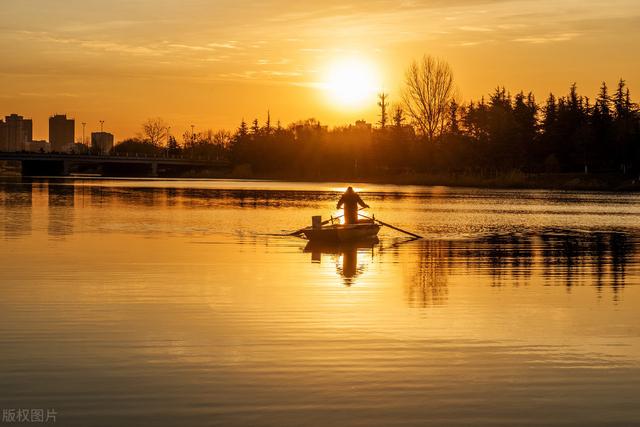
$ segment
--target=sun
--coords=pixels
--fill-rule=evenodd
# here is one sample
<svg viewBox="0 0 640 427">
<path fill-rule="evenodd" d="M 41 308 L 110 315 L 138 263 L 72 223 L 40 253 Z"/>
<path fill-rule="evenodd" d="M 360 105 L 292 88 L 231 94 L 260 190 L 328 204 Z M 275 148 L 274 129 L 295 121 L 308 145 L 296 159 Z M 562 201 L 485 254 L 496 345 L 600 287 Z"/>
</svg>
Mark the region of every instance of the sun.
<svg viewBox="0 0 640 427">
<path fill-rule="evenodd" d="M 365 60 L 357 58 L 341 59 L 335 62 L 328 67 L 324 88 L 329 98 L 330 102 L 336 102 L 343 107 L 357 108 L 375 100 L 375 97 L 380 88 L 380 85 L 376 69 L 372 64 Z"/>
</svg>

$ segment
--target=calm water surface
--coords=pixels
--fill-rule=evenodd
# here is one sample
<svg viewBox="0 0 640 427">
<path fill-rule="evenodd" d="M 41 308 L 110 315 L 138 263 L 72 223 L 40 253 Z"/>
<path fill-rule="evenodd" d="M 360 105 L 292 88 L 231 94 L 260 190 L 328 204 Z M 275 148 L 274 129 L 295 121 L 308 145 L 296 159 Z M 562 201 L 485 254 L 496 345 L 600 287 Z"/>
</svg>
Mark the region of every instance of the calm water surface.
<svg viewBox="0 0 640 427">
<path fill-rule="evenodd" d="M 485 190 L 361 185 L 361 192 L 377 217 L 428 237 L 412 242 L 390 229 L 382 229 L 379 243 L 352 247 L 308 247 L 303 239 L 273 235 L 306 225 L 313 214 L 335 214 L 335 200 L 345 185 L 242 181 L 68 180 L 6 181 L 0 181 L 0 408 L 56 408 L 58 425 L 98 426 L 233 426 L 546 425 L 640 425 L 640 196 L 623 194 Z"/>
</svg>

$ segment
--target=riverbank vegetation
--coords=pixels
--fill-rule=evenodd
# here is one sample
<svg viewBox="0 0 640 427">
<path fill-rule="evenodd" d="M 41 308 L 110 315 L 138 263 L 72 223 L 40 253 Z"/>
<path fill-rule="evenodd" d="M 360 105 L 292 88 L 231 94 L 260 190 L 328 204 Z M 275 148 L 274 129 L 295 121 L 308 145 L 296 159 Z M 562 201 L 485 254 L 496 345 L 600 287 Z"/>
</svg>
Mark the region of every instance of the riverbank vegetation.
<svg viewBox="0 0 640 427">
<path fill-rule="evenodd" d="M 272 122 L 270 115 L 261 123 L 256 119 L 249 123 L 243 119 L 235 131 L 184 132 L 181 142 L 161 127 L 159 119 L 146 122 L 139 138 L 124 141 L 113 149 L 118 152 L 153 152 L 176 156 L 205 157 L 228 160 L 235 166 L 236 176 L 277 177 L 292 179 L 388 180 L 417 183 L 492 182 L 525 181 L 533 176 L 561 176 L 586 175 L 577 179 L 584 183 L 597 182 L 605 188 L 614 176 L 617 183 L 629 180 L 633 185 L 640 175 L 640 112 L 624 80 L 619 80 L 613 91 L 603 82 L 594 100 L 580 94 L 576 83 L 570 86 L 566 94 L 549 94 L 543 102 L 537 101 L 533 93 L 520 91 L 514 94 L 504 87 L 497 87 L 487 97 L 463 103 L 459 100 L 453 82 L 453 72 L 446 62 L 427 56 L 411 64 L 407 71 L 404 91 L 397 95 L 379 94 L 379 116 L 376 124 L 358 121 L 354 124 L 330 128 L 313 118 L 284 125 Z"/>
</svg>

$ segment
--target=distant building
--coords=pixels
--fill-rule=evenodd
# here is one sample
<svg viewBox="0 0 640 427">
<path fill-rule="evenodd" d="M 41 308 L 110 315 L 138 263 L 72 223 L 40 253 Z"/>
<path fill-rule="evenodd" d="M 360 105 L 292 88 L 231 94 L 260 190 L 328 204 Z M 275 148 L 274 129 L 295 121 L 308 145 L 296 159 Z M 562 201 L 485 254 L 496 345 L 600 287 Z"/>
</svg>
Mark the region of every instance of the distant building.
<svg viewBox="0 0 640 427">
<path fill-rule="evenodd" d="M 93 132 L 91 135 L 91 146 L 92 152 L 104 155 L 109 154 L 114 145 L 114 135 L 110 133 L 106 132 Z"/>
<path fill-rule="evenodd" d="M 0 151 L 11 152 L 26 150 L 26 143 L 32 140 L 32 121 L 16 114 L 11 114 L 10 116 L 6 116 L 4 121 L 0 120 Z"/>
<path fill-rule="evenodd" d="M 66 115 L 55 115 L 49 118 L 49 141 L 51 145 L 51 150 L 57 152 L 62 152 L 69 151 L 74 144 L 75 136 L 75 121 L 72 119 L 68 119 Z"/>
<path fill-rule="evenodd" d="M 51 152 L 50 145 L 47 141 L 43 140 L 37 140 L 35 141 L 30 141 L 26 142 L 25 149 L 26 151 L 35 152 Z"/>
</svg>

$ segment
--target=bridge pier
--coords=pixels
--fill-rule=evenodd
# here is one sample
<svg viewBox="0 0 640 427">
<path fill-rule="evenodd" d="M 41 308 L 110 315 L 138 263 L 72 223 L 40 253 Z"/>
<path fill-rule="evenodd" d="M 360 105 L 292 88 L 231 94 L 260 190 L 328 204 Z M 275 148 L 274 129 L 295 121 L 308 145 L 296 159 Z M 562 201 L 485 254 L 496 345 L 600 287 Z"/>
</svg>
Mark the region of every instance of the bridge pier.
<svg viewBox="0 0 640 427">
<path fill-rule="evenodd" d="M 151 176 L 154 177 L 158 177 L 158 162 L 152 162 L 151 165 Z"/>
<path fill-rule="evenodd" d="M 63 163 L 63 174 L 64 176 L 68 176 L 70 174 L 71 168 L 71 162 L 68 160 L 64 160 Z"/>
</svg>

